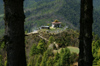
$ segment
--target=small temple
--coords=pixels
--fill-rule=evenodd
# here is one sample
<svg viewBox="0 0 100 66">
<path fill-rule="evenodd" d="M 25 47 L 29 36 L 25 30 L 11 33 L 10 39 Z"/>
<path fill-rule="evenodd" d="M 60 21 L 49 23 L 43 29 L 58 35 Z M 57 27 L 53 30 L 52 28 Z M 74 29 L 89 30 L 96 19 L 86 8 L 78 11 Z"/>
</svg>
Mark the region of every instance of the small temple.
<svg viewBox="0 0 100 66">
<path fill-rule="evenodd" d="M 53 22 L 52 23 L 52 28 L 60 28 L 61 26 L 61 21 L 60 23 L 57 19 Z"/>
</svg>

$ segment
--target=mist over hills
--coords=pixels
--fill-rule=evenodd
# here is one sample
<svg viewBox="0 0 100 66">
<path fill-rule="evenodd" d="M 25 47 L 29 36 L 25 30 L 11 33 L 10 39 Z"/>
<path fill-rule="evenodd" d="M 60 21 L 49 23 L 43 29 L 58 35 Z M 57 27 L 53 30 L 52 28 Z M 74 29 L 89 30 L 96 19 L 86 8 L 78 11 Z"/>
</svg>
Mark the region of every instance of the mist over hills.
<svg viewBox="0 0 100 66">
<path fill-rule="evenodd" d="M 80 12 L 80 0 L 25 0 L 24 3 L 24 9 L 26 17 L 25 22 L 25 30 L 29 32 L 33 30 L 33 28 L 36 28 L 41 26 L 42 25 L 51 25 L 51 22 L 55 20 L 56 19 L 57 19 L 63 23 L 63 25 L 65 25 L 69 26 L 69 28 L 75 29 L 79 29 Z M 99 20 L 100 22 L 100 12 L 99 14 L 100 8 L 100 3 L 99 5 L 100 1 L 99 0 L 95 0 L 93 1 L 94 5 L 94 19 L 93 30 L 95 33 L 100 35 L 100 30 L 99 32 L 100 27 L 99 24 L 100 26 Z M 4 25 L 3 20 L 3 15 L 2 17 L 3 11 L 3 4 L 2 0 L 0 0 L 0 30 L 1 30 L 5 27 L 1 25 Z"/>
</svg>

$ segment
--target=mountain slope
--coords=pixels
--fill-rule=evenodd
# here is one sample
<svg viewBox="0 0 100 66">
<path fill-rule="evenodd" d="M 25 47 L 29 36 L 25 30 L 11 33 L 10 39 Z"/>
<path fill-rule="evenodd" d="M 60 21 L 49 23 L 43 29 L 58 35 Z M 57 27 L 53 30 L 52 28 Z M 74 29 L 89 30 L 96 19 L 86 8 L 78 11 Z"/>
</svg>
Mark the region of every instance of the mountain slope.
<svg viewBox="0 0 100 66">
<path fill-rule="evenodd" d="M 81 0 L 54 0 L 52 1 L 48 0 L 44 0 L 41 2 L 42 1 L 34 2 L 36 3 L 32 6 L 31 4 L 31 8 L 24 10 L 26 11 L 25 13 L 27 17 L 26 19 L 26 23 L 24 24 L 26 24 L 25 29 L 27 30 L 31 29 L 31 27 L 39 26 L 44 25 L 51 24 L 51 22 L 55 20 L 56 19 L 57 19 L 67 25 L 71 28 L 75 29 L 79 28 L 80 12 L 80 3 L 79 1 Z M 99 10 L 96 9 L 97 8 L 99 9 L 99 5 L 98 7 L 96 3 L 100 1 L 98 0 L 99 1 L 95 0 L 94 1 L 94 18 L 93 31 L 100 36 L 100 30 L 99 32 L 100 27 L 99 24 L 100 26 L 99 20 L 100 22 L 100 15 Z"/>
<path fill-rule="evenodd" d="M 3 4 L 3 0 L 0 0 L 0 38 L 4 33 L 4 24 L 3 17 L 4 15 L 3 16 L 4 11 L 3 7 L 4 9 Z"/>
<path fill-rule="evenodd" d="M 100 7 L 100 0 L 93 0 L 94 6 L 96 8 Z"/>
<path fill-rule="evenodd" d="M 75 1 L 73 0 L 70 1 L 70 0 L 65 1 L 67 0 L 57 0 L 49 1 L 43 0 L 45 1 L 40 1 L 35 4 L 37 5 L 38 3 L 38 6 L 34 7 L 33 5 L 34 8 L 28 9 L 26 9 L 25 13 L 27 17 L 26 20 L 26 24 L 27 22 L 28 26 L 26 27 L 31 26 L 30 28 L 36 24 L 38 26 L 44 25 L 51 24 L 51 22 L 55 20 L 56 19 L 57 19 L 62 22 L 64 23 L 62 24 L 66 24 L 70 27 L 74 29 L 78 29 L 74 27 L 78 26 L 77 27 L 79 26 L 77 22 L 79 22 L 79 4 Z M 71 24 L 76 24 L 74 26 Z M 31 24 L 30 26 L 29 24 L 29 22 Z M 73 7 L 71 6 L 74 5 Z M 76 17 L 77 15 L 78 17 Z"/>
<path fill-rule="evenodd" d="M 0 14 L 4 13 L 3 12 L 3 2 L 4 1 L 0 0 Z"/>
<path fill-rule="evenodd" d="M 51 21 L 52 22 L 56 19 L 57 19 L 62 22 L 63 25 L 66 25 L 70 27 L 68 28 L 79 29 L 80 12 L 80 0 L 25 0 L 24 3 L 24 9 L 26 17 L 25 22 L 25 31 L 28 31 L 29 32 L 33 30 L 33 28 L 36 28 L 41 26 L 42 25 L 51 25 Z M 99 24 L 100 26 L 99 20 L 100 22 L 100 15 L 99 10 L 100 12 L 99 3 L 100 1 L 98 0 L 94 0 L 94 23 L 93 30 L 95 33 L 100 35 L 100 30 L 99 32 L 100 27 Z M 4 34 L 3 33 L 4 29 L 3 12 L 3 4 L 2 0 L 0 0 L 0 33 Z M 99 4 L 96 4 L 97 3 Z"/>
</svg>

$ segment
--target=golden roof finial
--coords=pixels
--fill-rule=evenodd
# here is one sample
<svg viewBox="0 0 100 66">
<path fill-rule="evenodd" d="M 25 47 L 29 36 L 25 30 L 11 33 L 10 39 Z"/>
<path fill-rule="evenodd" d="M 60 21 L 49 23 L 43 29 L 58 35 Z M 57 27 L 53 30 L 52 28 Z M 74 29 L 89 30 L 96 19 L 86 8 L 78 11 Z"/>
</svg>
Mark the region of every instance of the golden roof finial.
<svg viewBox="0 0 100 66">
<path fill-rule="evenodd" d="M 59 22 L 57 19 L 53 22 Z"/>
</svg>

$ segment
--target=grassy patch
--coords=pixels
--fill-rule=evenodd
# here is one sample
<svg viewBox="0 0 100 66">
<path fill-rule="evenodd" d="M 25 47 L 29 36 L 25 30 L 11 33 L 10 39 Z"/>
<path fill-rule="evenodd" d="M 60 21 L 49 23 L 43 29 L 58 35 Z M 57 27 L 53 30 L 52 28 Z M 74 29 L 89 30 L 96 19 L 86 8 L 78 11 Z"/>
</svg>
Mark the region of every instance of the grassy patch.
<svg viewBox="0 0 100 66">
<path fill-rule="evenodd" d="M 71 53 L 74 52 L 78 54 L 79 54 L 79 48 L 75 47 L 72 47 L 70 46 L 66 48 L 70 49 Z"/>
<path fill-rule="evenodd" d="M 56 28 L 50 27 L 51 30 L 54 30 Z"/>
</svg>

